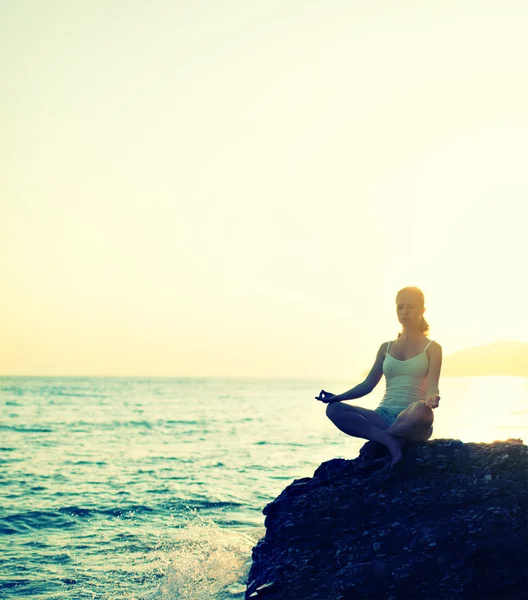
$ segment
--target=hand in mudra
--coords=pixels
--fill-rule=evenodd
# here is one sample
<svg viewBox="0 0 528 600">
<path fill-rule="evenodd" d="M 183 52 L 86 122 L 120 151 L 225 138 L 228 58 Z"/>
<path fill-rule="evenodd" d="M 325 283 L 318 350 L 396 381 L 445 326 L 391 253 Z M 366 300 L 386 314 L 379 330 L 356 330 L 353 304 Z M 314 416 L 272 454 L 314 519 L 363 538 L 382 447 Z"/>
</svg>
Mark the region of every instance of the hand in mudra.
<svg viewBox="0 0 528 600">
<path fill-rule="evenodd" d="M 429 396 L 425 399 L 424 403 L 429 407 L 433 409 L 438 407 L 439 405 L 440 398 L 439 394 L 434 396 Z"/>
<path fill-rule="evenodd" d="M 324 403 L 330 403 L 332 400 L 336 395 L 332 393 L 321 390 L 319 396 L 316 396 L 315 399 L 323 402 Z"/>
</svg>

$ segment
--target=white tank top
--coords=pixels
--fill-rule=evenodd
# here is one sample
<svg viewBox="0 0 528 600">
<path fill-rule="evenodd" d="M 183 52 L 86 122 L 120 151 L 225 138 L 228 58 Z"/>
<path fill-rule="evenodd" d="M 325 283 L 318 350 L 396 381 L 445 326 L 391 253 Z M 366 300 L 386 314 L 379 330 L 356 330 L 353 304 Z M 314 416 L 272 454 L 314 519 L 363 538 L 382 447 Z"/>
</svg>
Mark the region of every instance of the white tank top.
<svg viewBox="0 0 528 600">
<path fill-rule="evenodd" d="M 406 360 L 400 360 L 396 359 L 389 354 L 390 342 L 388 344 L 385 359 L 382 366 L 382 370 L 385 376 L 386 386 L 385 393 L 381 401 L 380 406 L 405 409 L 412 403 L 425 400 L 427 381 L 427 377 L 429 362 L 426 351 L 432 341 L 430 341 L 422 353 Z"/>
</svg>

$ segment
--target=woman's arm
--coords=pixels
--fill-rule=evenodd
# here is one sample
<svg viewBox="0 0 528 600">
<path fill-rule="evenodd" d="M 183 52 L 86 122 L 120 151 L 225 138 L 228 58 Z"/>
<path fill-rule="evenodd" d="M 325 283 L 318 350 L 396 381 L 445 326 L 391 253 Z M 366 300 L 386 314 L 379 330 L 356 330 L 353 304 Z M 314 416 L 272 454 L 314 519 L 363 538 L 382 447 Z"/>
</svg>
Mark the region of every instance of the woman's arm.
<svg viewBox="0 0 528 600">
<path fill-rule="evenodd" d="M 335 402 L 360 398 L 368 394 L 376 387 L 383 375 L 382 368 L 387 346 L 387 343 L 383 343 L 378 350 L 375 361 L 369 373 L 364 381 L 347 391 L 332 397 L 329 402 Z"/>
<path fill-rule="evenodd" d="M 438 387 L 442 361 L 442 346 L 436 342 L 433 342 L 430 347 L 430 351 L 428 373 L 425 403 L 432 408 L 436 408 L 439 404 L 440 397 L 439 396 L 439 387 Z"/>
</svg>

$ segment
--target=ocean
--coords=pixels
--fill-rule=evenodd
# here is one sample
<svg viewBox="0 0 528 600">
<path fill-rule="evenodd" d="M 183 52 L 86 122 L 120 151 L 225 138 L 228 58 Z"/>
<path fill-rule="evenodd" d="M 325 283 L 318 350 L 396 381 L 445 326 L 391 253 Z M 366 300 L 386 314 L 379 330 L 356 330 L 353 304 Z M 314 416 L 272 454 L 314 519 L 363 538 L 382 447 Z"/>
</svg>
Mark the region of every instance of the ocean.
<svg viewBox="0 0 528 600">
<path fill-rule="evenodd" d="M 338 431 L 325 416 L 325 406 L 314 399 L 322 388 L 339 394 L 359 382 L 352 380 L 225 378 L 162 378 L 0 377 L 0 598 L 7 599 L 34 597 L 41 599 L 217 600 L 242 599 L 253 546 L 264 533 L 262 509 L 295 479 L 312 475 L 321 462 L 337 457 L 355 458 L 364 440 L 355 440 Z M 516 437 L 528 441 L 528 379 L 517 377 L 475 377 L 441 379 L 441 404 L 435 412 L 434 437 L 489 442 Z M 384 391 L 383 381 L 371 394 L 353 403 L 375 409 Z"/>
</svg>

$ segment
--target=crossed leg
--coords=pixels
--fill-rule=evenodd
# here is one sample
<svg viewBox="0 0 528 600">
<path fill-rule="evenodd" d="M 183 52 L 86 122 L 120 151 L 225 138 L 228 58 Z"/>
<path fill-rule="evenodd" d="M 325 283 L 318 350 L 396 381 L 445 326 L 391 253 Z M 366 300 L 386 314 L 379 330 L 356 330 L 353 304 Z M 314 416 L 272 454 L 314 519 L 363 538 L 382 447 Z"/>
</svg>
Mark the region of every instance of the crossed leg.
<svg viewBox="0 0 528 600">
<path fill-rule="evenodd" d="M 389 449 L 392 457 L 392 466 L 400 461 L 402 457 L 401 449 L 403 445 L 403 440 L 387 433 L 388 425 L 383 417 L 374 411 L 355 406 L 348 405 L 343 402 L 329 403 L 326 410 L 327 417 L 343 432 L 351 436 L 367 439 L 381 443 Z"/>
<path fill-rule="evenodd" d="M 399 414 L 395 422 L 389 427 L 383 417 L 374 411 L 360 407 L 349 405 L 343 402 L 329 403 L 326 410 L 327 416 L 340 430 L 349 435 L 374 441 L 381 443 L 389 449 L 392 457 L 392 466 L 402 459 L 402 448 L 406 440 L 419 441 L 428 439 L 432 433 L 432 424 L 433 420 L 432 409 L 420 402 L 414 403 Z"/>
<path fill-rule="evenodd" d="M 410 441 L 425 441 L 431 437 L 433 429 L 432 426 L 434 419 L 433 410 L 427 406 L 422 402 L 415 402 L 399 414 L 396 420 L 386 431 L 390 435 L 403 438 Z"/>
</svg>

